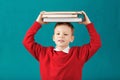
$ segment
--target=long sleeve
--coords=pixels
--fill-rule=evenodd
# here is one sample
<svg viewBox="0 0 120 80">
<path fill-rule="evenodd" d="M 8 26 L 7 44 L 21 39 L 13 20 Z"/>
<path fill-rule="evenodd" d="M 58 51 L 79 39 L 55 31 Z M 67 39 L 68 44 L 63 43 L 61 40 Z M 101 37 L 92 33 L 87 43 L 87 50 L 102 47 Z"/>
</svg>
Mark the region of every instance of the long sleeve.
<svg viewBox="0 0 120 80">
<path fill-rule="evenodd" d="M 86 27 L 90 36 L 90 42 L 87 44 L 83 45 L 80 49 L 80 56 L 83 58 L 81 59 L 85 61 L 83 62 L 85 62 L 92 57 L 101 46 L 101 42 L 100 35 L 99 35 L 94 27 L 93 23 L 91 23 L 86 26 Z"/>
<path fill-rule="evenodd" d="M 37 32 L 41 27 L 41 26 L 38 22 L 34 22 L 34 23 L 27 32 L 23 40 L 23 44 L 28 51 L 38 60 L 39 60 L 39 54 L 42 48 L 43 47 L 39 44 L 35 42 L 34 37 Z"/>
</svg>

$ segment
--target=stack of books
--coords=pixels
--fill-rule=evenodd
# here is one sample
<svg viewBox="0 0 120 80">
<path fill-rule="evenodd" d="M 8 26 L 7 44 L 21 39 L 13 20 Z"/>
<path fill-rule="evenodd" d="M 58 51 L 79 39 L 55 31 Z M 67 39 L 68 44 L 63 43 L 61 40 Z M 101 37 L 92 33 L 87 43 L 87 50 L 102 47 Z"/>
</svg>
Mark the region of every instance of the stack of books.
<svg viewBox="0 0 120 80">
<path fill-rule="evenodd" d="M 43 21 L 46 22 L 82 22 L 82 18 L 78 16 L 81 15 L 81 12 L 44 12 L 43 16 L 41 17 L 43 17 Z"/>
</svg>

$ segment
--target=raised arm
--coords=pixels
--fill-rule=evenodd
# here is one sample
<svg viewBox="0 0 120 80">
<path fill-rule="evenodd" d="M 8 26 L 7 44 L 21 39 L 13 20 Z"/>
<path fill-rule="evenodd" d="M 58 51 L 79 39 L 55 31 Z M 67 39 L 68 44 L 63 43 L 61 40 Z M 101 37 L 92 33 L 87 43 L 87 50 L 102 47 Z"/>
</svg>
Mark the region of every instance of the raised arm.
<svg viewBox="0 0 120 80">
<path fill-rule="evenodd" d="M 40 52 L 43 48 L 41 45 L 35 42 L 34 37 L 37 32 L 41 27 L 42 24 L 46 24 L 43 22 L 42 21 L 42 17 L 43 11 L 38 17 L 34 23 L 26 33 L 26 34 L 23 40 L 23 44 L 28 51 L 38 60 L 39 60 L 39 54 Z"/>
<path fill-rule="evenodd" d="M 92 24 L 88 17 L 84 11 L 81 12 L 84 14 L 84 21 L 80 23 L 87 25 L 86 26 L 86 27 L 90 36 L 90 42 L 87 44 L 83 45 L 80 49 L 80 55 L 84 61 L 85 62 L 92 57 L 95 53 L 101 46 L 101 42 L 100 35 L 99 35 L 94 27 L 93 22 Z"/>
</svg>

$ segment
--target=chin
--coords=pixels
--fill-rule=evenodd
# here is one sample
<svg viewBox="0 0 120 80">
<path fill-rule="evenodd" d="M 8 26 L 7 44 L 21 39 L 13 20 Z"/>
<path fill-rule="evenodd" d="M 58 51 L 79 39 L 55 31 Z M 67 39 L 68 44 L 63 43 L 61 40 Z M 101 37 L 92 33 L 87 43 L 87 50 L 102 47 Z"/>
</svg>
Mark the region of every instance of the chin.
<svg viewBox="0 0 120 80">
<path fill-rule="evenodd" d="M 67 45 L 61 45 L 63 44 L 59 45 L 56 45 L 60 47 L 65 47 Z"/>
</svg>

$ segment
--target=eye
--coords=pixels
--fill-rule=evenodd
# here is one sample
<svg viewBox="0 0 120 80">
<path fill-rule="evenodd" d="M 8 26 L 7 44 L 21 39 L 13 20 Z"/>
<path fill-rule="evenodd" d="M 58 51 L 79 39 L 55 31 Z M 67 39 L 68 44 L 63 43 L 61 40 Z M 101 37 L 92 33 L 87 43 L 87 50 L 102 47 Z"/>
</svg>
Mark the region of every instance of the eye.
<svg viewBox="0 0 120 80">
<path fill-rule="evenodd" d="M 69 34 L 64 34 L 66 36 Z"/>
<path fill-rule="evenodd" d="M 56 35 L 60 35 L 60 33 L 56 33 Z"/>
</svg>

